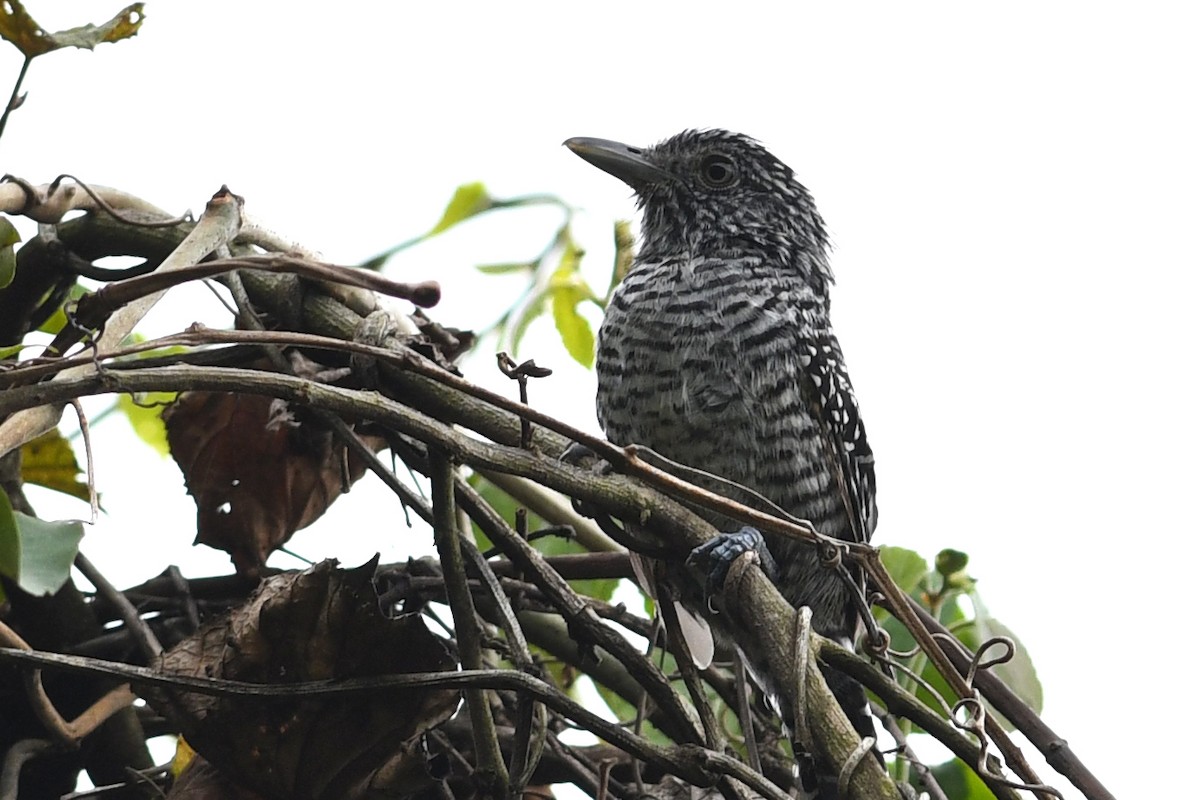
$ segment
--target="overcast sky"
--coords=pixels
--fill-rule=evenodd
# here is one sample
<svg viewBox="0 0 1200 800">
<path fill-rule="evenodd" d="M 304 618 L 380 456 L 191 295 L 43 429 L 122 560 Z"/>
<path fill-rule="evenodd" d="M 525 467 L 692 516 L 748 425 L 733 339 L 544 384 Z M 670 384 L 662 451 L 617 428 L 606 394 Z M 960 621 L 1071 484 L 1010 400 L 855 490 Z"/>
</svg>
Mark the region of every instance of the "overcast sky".
<svg viewBox="0 0 1200 800">
<path fill-rule="evenodd" d="M 457 183 L 482 179 L 497 196 L 551 191 L 588 211 L 580 227 L 596 274 L 604 275 L 609 223 L 634 211 L 627 189 L 559 146 L 568 136 L 589 135 L 647 144 L 688 127 L 726 127 L 755 136 L 793 167 L 814 195 L 836 242 L 834 316 L 877 455 L 881 522 L 875 539 L 933 554 L 945 546 L 966 550 L 991 612 L 1023 637 L 1046 687 L 1046 719 L 1118 797 L 1168 796 L 1193 716 L 1178 700 L 1188 692 L 1190 623 L 1196 535 L 1196 377 L 1200 155 L 1198 25 L 1186 3 L 1138 3 L 1136 13 L 1097 3 L 913 4 L 633 4 L 499 4 L 264 3 L 150 1 L 142 33 L 132 42 L 39 58 L 25 81 L 29 96 L 0 141 L 3 169 L 39 183 L 65 172 L 132 191 L 170 210 L 199 209 L 223 182 L 247 198 L 247 211 L 337 261 L 353 263 L 430 227 Z M 227 569 L 225 555 L 190 548 L 193 510 L 174 466 L 133 445 L 118 420 L 98 427 L 98 478 L 109 516 L 84 542 L 85 551 L 120 585 L 141 581 L 173 560 L 193 575 Z M 469 224 L 397 261 L 388 274 L 444 282 L 443 322 L 476 328 L 492 320 L 511 298 L 471 266 L 535 255 L 554 230 L 553 213 L 514 213 Z M 424 536 L 404 533 L 387 492 L 368 478 L 324 520 L 292 541 L 305 556 L 360 561 L 379 548 L 391 559 L 429 546 Z M 574 422 L 593 427 L 593 377 L 567 363 L 545 325 L 522 352 L 558 369 L 535 388 L 534 402 Z M 29 2 L 31 12 L 50 29 L 100 21 L 118 11 L 120 2 Z M 150 333 L 227 319 L 208 294 L 168 304 L 148 322 Z M 472 379 L 494 382 L 492 361 L 482 358 L 467 369 Z M 20 58 L 2 49 L 0 75 L 16 76 Z M 1065 781 L 1045 769 L 1042 777 L 1077 798 Z"/>
</svg>

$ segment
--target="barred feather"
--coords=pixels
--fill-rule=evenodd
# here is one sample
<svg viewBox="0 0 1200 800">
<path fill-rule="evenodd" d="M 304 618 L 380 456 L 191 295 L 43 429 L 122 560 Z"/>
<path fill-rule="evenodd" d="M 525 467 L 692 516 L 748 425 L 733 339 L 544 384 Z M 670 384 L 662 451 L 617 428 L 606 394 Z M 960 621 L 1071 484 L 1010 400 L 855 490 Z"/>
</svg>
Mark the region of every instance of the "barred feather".
<svg viewBox="0 0 1200 800">
<path fill-rule="evenodd" d="M 598 338 L 598 417 L 609 439 L 619 444 L 643 444 L 674 461 L 745 484 L 828 535 L 851 541 L 868 542 L 877 524 L 874 461 L 840 348 L 829 323 L 829 289 L 833 282 L 827 256 L 828 237 L 811 197 L 789 169 L 756 142 L 737 133 L 689 130 L 647 150 L 600 140 L 569 140 L 578 154 L 632 185 L 643 212 L 643 239 L 633 265 L 612 296 Z M 811 606 L 816 631 L 849 642 L 856 635 L 857 619 L 849 588 L 832 572 L 822 567 L 813 548 L 790 539 L 765 537 L 778 568 L 777 586 L 790 603 Z M 864 736 L 872 730 L 861 687 L 841 681 L 835 691 Z M 703 599 L 681 570 L 678 577 L 684 602 L 703 610 Z M 737 530 L 734 521 L 709 516 L 721 531 Z M 714 481 L 707 488 L 723 492 Z"/>
</svg>

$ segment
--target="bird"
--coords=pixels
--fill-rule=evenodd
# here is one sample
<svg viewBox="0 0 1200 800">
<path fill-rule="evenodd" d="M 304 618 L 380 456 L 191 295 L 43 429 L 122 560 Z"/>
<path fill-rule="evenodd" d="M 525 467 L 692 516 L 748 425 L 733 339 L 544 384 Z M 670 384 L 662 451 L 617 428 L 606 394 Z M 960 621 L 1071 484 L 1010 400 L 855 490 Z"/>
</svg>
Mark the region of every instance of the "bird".
<svg viewBox="0 0 1200 800">
<path fill-rule="evenodd" d="M 597 338 L 597 416 L 608 440 L 620 445 L 639 444 L 678 464 L 743 484 L 825 534 L 850 542 L 869 542 L 877 523 L 875 465 L 840 345 L 830 324 L 830 240 L 811 194 L 788 166 L 749 136 L 720 129 L 688 129 L 648 148 L 582 136 L 564 142 L 573 153 L 632 187 L 641 215 L 640 243 L 632 263 L 609 300 Z M 815 546 L 757 531 L 707 511 L 707 518 L 724 534 L 709 545 L 705 555 L 736 556 L 748 549 L 762 554 L 764 569 L 790 604 L 811 607 L 813 630 L 851 647 L 860 627 L 853 586 L 822 565 Z M 875 735 L 863 687 L 842 674 L 825 670 L 829 685 L 861 737 Z M 710 618 L 720 637 L 729 635 L 707 610 L 702 582 L 680 578 L 683 603 Z M 719 481 L 697 481 L 717 493 L 729 494 Z"/>
</svg>

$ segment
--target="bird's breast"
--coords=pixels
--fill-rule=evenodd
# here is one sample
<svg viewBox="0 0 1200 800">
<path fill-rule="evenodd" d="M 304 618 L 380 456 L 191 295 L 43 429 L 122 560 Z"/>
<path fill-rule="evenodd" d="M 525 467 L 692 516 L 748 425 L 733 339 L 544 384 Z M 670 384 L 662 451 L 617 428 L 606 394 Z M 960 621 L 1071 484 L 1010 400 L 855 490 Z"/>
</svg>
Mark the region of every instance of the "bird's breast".
<svg viewBox="0 0 1200 800">
<path fill-rule="evenodd" d="M 632 270 L 614 295 L 599 334 L 597 411 L 608 438 L 620 444 L 641 443 L 676 461 L 767 488 L 764 483 L 789 436 L 780 436 L 781 427 L 794 434 L 807 418 L 802 412 L 797 341 L 805 324 L 791 286 L 768 275 L 758 275 L 752 266 L 682 262 Z"/>
</svg>

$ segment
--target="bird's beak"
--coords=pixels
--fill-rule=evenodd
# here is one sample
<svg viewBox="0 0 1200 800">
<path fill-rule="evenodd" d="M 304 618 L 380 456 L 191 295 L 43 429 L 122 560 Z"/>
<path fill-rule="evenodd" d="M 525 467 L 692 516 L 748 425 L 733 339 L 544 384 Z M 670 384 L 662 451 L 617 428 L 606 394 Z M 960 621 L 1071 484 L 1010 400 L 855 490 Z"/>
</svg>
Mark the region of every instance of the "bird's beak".
<svg viewBox="0 0 1200 800">
<path fill-rule="evenodd" d="M 670 175 L 646 158 L 642 149 L 618 142 L 602 139 L 586 137 L 574 137 L 563 143 L 576 154 L 593 165 L 622 180 L 636 190 L 652 184 L 661 182 Z"/>
</svg>

